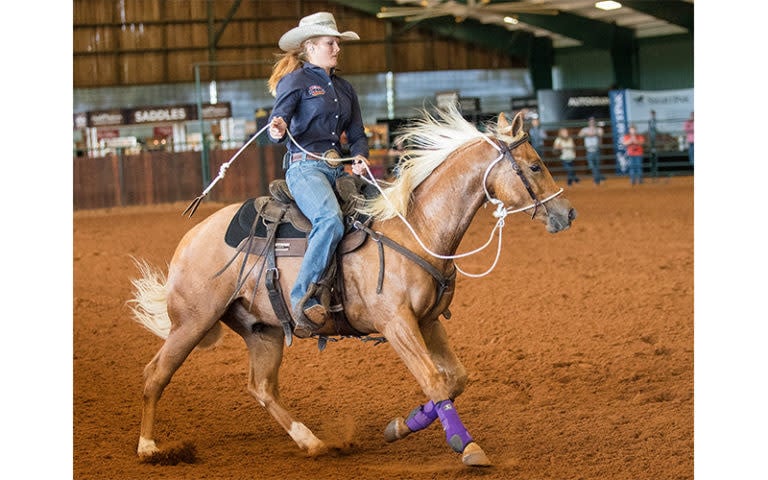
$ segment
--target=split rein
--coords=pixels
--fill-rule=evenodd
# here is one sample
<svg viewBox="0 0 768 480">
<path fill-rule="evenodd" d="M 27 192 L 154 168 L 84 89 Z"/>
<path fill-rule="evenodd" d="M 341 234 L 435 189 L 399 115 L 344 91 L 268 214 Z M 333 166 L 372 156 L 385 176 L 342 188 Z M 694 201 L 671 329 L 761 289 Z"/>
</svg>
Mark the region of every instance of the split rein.
<svg viewBox="0 0 768 480">
<path fill-rule="evenodd" d="M 396 214 L 406 226 L 419 244 L 426 252 L 434 257 L 442 259 L 454 259 L 464 258 L 480 252 L 489 246 L 497 229 L 498 231 L 498 241 L 496 257 L 489 269 L 479 275 L 465 272 L 456 264 L 456 269 L 465 276 L 479 278 L 487 275 L 493 271 L 500 257 L 502 244 L 502 232 L 507 215 L 521 212 L 533 208 L 531 218 L 535 217 L 539 206 L 546 208 L 545 203 L 563 193 L 563 188 L 543 199 L 539 200 L 530 183 L 511 152 L 528 140 L 528 135 L 524 134 L 521 138 L 508 145 L 502 141 L 494 142 L 485 134 L 481 134 L 483 139 L 499 152 L 499 156 L 487 167 L 483 179 L 483 187 L 487 202 L 496 206 L 493 216 L 498 219 L 486 243 L 474 250 L 460 254 L 450 255 L 442 255 L 434 252 L 425 245 L 413 227 L 404 216 L 394 209 Z M 492 197 L 487 187 L 487 179 L 492 169 L 505 158 L 508 158 L 515 172 L 521 180 L 534 204 L 519 208 L 505 207 L 502 201 L 496 198 Z M 192 201 L 182 214 L 191 217 L 194 213 L 202 200 L 210 191 L 215 184 L 225 176 L 227 170 L 237 157 L 260 135 L 270 126 L 267 124 L 250 138 L 235 154 L 231 159 L 220 166 L 219 174 L 200 195 Z M 326 158 L 307 151 L 294 139 L 290 131 L 286 129 L 289 138 L 299 149 L 307 155 L 334 165 L 357 160 L 353 157 L 349 158 Z M 361 176 L 366 182 L 376 187 L 382 197 L 391 205 L 390 201 L 367 165 L 364 163 L 366 175 Z"/>
</svg>

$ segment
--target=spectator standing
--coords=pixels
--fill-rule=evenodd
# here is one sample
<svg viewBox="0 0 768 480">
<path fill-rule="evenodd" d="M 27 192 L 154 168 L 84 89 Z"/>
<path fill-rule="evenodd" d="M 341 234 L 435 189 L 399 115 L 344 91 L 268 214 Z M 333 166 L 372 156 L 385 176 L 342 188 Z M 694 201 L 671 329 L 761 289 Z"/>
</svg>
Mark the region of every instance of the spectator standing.
<svg viewBox="0 0 768 480">
<path fill-rule="evenodd" d="M 567 174 L 567 183 L 569 186 L 573 183 L 577 183 L 581 180 L 576 176 L 573 163 L 575 159 L 575 143 L 573 139 L 566 128 L 561 128 L 553 144 L 553 150 L 560 153 L 560 158 Z"/>
<path fill-rule="evenodd" d="M 546 131 L 541 127 L 539 117 L 534 117 L 531 122 L 531 126 L 529 129 L 528 134 L 532 145 L 539 155 L 539 156 L 543 158 L 543 148 L 544 142 L 547 137 Z"/>
<path fill-rule="evenodd" d="M 600 170 L 600 144 L 604 133 L 603 128 L 597 125 L 594 117 L 588 118 L 588 126 L 583 127 L 579 132 L 578 136 L 583 139 L 586 152 L 586 158 L 593 175 L 593 180 L 597 186 L 605 179 Z"/>
<path fill-rule="evenodd" d="M 686 135 L 686 141 L 688 145 L 688 151 L 689 161 L 691 165 L 694 165 L 694 112 L 691 112 L 689 119 L 685 122 L 684 126 L 684 130 Z"/>
<path fill-rule="evenodd" d="M 637 133 L 636 125 L 630 125 L 628 133 L 623 136 L 622 143 L 625 146 L 627 155 L 629 159 L 629 174 L 631 185 L 642 184 L 642 160 L 643 160 L 645 137 Z"/>
</svg>

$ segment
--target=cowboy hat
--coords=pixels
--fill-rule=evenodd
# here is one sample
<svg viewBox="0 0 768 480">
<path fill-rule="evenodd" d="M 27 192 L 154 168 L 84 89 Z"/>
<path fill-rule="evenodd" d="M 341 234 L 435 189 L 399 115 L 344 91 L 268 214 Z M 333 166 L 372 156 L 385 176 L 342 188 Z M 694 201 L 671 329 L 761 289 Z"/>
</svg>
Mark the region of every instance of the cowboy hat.
<svg viewBox="0 0 768 480">
<path fill-rule="evenodd" d="M 284 51 L 291 51 L 299 48 L 303 42 L 309 38 L 319 36 L 330 36 L 339 37 L 344 40 L 359 40 L 358 34 L 352 31 L 339 32 L 333 14 L 326 12 L 318 12 L 301 19 L 298 26 L 285 33 L 279 40 L 279 47 Z"/>
</svg>

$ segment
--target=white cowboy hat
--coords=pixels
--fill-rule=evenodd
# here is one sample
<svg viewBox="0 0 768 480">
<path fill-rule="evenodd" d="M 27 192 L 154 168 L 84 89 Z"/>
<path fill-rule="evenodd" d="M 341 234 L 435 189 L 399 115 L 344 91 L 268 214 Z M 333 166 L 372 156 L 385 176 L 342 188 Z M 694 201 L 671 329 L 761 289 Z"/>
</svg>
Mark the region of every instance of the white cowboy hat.
<svg viewBox="0 0 768 480">
<path fill-rule="evenodd" d="M 333 14 L 326 12 L 319 12 L 305 17 L 300 20 L 299 26 L 292 29 L 284 34 L 279 41 L 279 47 L 285 52 L 298 49 L 303 42 L 309 38 L 319 36 L 330 36 L 339 37 L 344 40 L 359 40 L 358 34 L 352 31 L 339 32 Z"/>
</svg>

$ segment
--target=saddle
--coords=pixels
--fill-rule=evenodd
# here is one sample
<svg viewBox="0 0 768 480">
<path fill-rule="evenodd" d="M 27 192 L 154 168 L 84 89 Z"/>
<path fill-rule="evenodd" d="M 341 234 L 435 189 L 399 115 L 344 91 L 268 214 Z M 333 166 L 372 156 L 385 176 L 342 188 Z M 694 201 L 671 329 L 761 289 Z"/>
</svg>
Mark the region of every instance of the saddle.
<svg viewBox="0 0 768 480">
<path fill-rule="evenodd" d="M 270 195 L 246 200 L 232 218 L 225 234 L 225 243 L 246 256 L 253 254 L 263 257 L 265 264 L 262 269 L 272 306 L 284 329 L 287 345 L 291 345 L 294 320 L 283 296 L 278 273 L 279 257 L 303 257 L 307 247 L 307 236 L 311 229 L 311 223 L 296 205 L 284 179 L 276 179 L 269 184 Z M 371 218 L 356 211 L 364 201 L 378 193 L 375 187 L 354 176 L 343 176 L 336 181 L 335 189 L 345 220 L 345 233 L 328 268 L 319 281 L 311 286 L 305 297 L 316 296 L 331 315 L 336 333 L 342 336 L 363 336 L 350 325 L 344 312 L 343 303 L 344 292 L 341 257 L 361 247 L 369 235 L 358 226 L 371 224 Z M 244 281 L 241 271 L 236 292 Z"/>
</svg>

